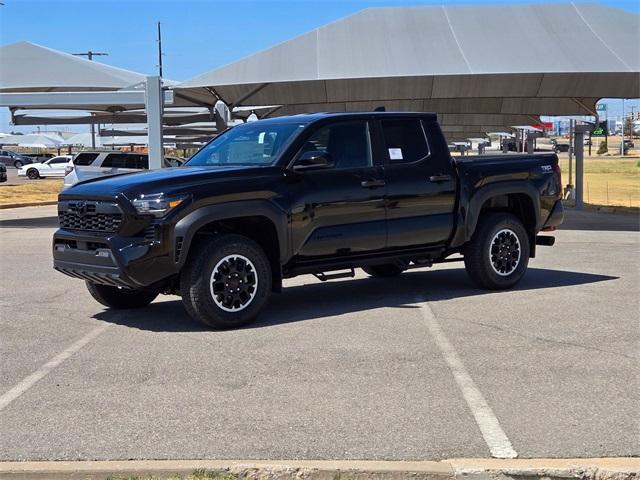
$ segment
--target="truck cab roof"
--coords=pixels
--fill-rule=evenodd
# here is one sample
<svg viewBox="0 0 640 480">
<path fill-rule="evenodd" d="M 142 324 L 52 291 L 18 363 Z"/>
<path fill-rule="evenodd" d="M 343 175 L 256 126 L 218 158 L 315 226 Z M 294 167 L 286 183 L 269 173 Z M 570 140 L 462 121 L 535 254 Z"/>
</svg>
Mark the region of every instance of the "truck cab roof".
<svg viewBox="0 0 640 480">
<path fill-rule="evenodd" d="M 298 122 L 304 124 L 308 124 L 327 119 L 355 119 L 364 117 L 387 118 L 394 118 L 403 117 L 414 118 L 418 117 L 428 120 L 436 121 L 437 117 L 435 113 L 413 112 L 325 112 L 306 114 L 302 114 L 278 117 L 259 120 L 260 122 L 281 123 L 287 123 Z"/>
</svg>

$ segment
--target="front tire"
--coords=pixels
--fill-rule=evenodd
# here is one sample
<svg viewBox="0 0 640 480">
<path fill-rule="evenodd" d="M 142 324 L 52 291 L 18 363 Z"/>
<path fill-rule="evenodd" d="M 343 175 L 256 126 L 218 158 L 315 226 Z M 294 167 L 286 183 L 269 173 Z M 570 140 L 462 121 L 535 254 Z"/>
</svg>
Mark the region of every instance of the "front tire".
<svg viewBox="0 0 640 480">
<path fill-rule="evenodd" d="M 22 167 L 23 166 L 23 162 L 19 160 L 18 160 L 14 162 L 14 167 L 18 169 Z"/>
<path fill-rule="evenodd" d="M 529 256 L 529 237 L 523 224 L 518 218 L 511 214 L 503 212 L 491 212 L 481 217 L 471 240 L 465 248 L 464 259 L 466 270 L 472 281 L 481 287 L 494 290 L 507 289 L 517 284 L 527 270 Z"/>
<path fill-rule="evenodd" d="M 362 267 L 363 271 L 372 277 L 377 278 L 389 278 L 398 276 L 402 274 L 405 269 L 395 264 L 384 264 L 380 265 L 375 265 L 364 267 Z"/>
<path fill-rule="evenodd" d="M 272 274 L 269 259 L 261 247 L 254 241 L 246 237 L 234 234 L 223 234 L 213 239 L 201 242 L 193 247 L 180 278 L 180 290 L 185 308 L 191 317 L 206 325 L 215 329 L 227 329 L 236 328 L 254 321 L 268 300 L 271 292 Z"/>
<path fill-rule="evenodd" d="M 158 296 L 158 292 L 142 290 L 119 288 L 117 287 L 86 282 L 87 289 L 94 299 L 104 306 L 114 309 L 132 309 L 146 307 Z"/>
<path fill-rule="evenodd" d="M 32 180 L 36 180 L 40 178 L 40 176 L 38 170 L 34 168 L 27 170 L 27 177 Z"/>
</svg>

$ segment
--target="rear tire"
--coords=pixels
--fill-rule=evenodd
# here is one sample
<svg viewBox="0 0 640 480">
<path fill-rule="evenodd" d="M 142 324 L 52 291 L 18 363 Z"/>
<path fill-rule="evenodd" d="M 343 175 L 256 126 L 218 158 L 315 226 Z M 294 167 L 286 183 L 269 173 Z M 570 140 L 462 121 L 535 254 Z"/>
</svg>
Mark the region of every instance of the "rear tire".
<svg viewBox="0 0 640 480">
<path fill-rule="evenodd" d="M 379 278 L 389 278 L 398 276 L 402 274 L 405 269 L 395 264 L 384 264 L 380 265 L 375 265 L 364 267 L 362 267 L 363 271 L 372 277 Z"/>
<path fill-rule="evenodd" d="M 518 218 L 511 214 L 503 212 L 491 212 L 481 217 L 471 240 L 464 250 L 464 259 L 466 270 L 471 279 L 480 287 L 494 290 L 507 289 L 517 284 L 527 270 L 529 256 L 529 237 L 523 224 Z"/>
<path fill-rule="evenodd" d="M 38 170 L 34 168 L 30 168 L 32 169 L 27 170 L 27 177 L 32 180 L 36 180 L 40 178 L 40 176 Z"/>
<path fill-rule="evenodd" d="M 180 290 L 185 308 L 191 317 L 206 325 L 215 329 L 230 329 L 239 327 L 255 320 L 268 300 L 272 290 L 272 274 L 269 259 L 261 247 L 254 241 L 244 236 L 233 234 L 224 234 L 194 245 L 180 277 Z"/>
<path fill-rule="evenodd" d="M 18 160 L 14 162 L 14 167 L 18 169 L 22 167 L 23 166 L 23 162 L 19 160 Z"/>
<path fill-rule="evenodd" d="M 158 292 L 143 290 L 119 288 L 117 287 L 91 283 L 92 282 L 86 282 L 87 289 L 94 299 L 104 306 L 114 309 L 132 309 L 146 307 L 158 296 Z"/>
</svg>

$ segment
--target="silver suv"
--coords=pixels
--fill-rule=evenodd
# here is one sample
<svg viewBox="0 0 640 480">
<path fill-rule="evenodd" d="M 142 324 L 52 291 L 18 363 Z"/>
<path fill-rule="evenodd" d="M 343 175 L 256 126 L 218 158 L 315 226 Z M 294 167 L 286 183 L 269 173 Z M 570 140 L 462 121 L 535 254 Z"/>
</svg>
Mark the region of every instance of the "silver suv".
<svg viewBox="0 0 640 480">
<path fill-rule="evenodd" d="M 34 162 L 31 158 L 13 151 L 9 150 L 0 150 L 0 163 L 1 163 L 7 166 L 14 166 L 15 168 L 19 168 L 26 164 L 30 164 Z"/>
<path fill-rule="evenodd" d="M 144 153 L 113 151 L 100 151 L 98 152 L 82 152 L 77 154 L 72 161 L 73 165 L 68 165 L 65 170 L 63 191 L 79 182 L 99 177 L 105 177 L 120 174 L 137 172 L 149 168 L 148 154 Z M 165 167 L 178 167 L 185 163 L 183 159 L 177 157 L 165 156 Z"/>
</svg>

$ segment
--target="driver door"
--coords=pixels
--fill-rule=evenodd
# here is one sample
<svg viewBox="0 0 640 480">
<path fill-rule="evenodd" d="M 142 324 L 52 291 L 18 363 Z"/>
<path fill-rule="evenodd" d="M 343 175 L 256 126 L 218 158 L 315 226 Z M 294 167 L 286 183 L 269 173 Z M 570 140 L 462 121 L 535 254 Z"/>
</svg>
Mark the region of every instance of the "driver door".
<svg viewBox="0 0 640 480">
<path fill-rule="evenodd" d="M 311 135 L 296 157 L 311 150 L 317 150 L 330 159 L 333 165 L 296 171 L 297 178 L 292 189 L 292 202 L 291 221 L 292 243 L 296 257 L 304 259 L 355 254 L 384 249 L 386 242 L 385 195 L 386 190 L 383 167 L 374 160 L 371 146 L 370 125 L 367 120 L 341 121 L 321 127 Z"/>
<path fill-rule="evenodd" d="M 46 162 L 47 167 L 41 169 L 41 175 L 55 177 L 64 177 L 65 168 L 68 163 L 68 158 L 62 157 L 54 157 Z"/>
</svg>

